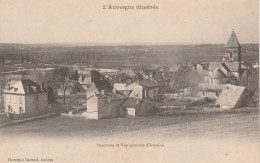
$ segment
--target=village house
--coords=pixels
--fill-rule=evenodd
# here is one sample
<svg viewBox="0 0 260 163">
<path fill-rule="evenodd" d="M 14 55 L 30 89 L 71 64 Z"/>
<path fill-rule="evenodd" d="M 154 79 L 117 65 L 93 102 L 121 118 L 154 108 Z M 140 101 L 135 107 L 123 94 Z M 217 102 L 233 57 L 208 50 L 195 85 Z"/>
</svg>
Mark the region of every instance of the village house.
<svg viewBox="0 0 260 163">
<path fill-rule="evenodd" d="M 132 97 L 140 99 L 147 99 L 151 100 L 156 101 L 158 100 L 159 86 L 160 85 L 151 80 L 143 80 L 136 83 L 137 82 L 135 82 L 127 86 L 128 91 L 129 90 L 132 90 L 131 95 L 130 93 L 129 97 Z"/>
<path fill-rule="evenodd" d="M 212 62 L 209 65 L 209 69 L 207 70 L 202 70 L 197 72 L 200 76 L 201 77 L 200 82 L 198 86 L 198 96 L 201 97 L 206 97 L 214 99 L 217 99 L 224 85 L 228 82 L 228 78 L 229 72 L 227 69 L 225 64 L 224 63 Z"/>
<path fill-rule="evenodd" d="M 118 93 L 116 91 L 108 80 L 102 75 L 98 72 L 94 71 L 92 71 L 91 75 L 92 79 L 91 80 L 92 82 L 87 92 L 87 111 L 82 114 L 82 116 L 88 119 L 94 119 L 111 118 L 118 117 L 122 115 L 122 104 L 125 100 L 127 97 L 127 95 L 125 96 Z M 115 85 L 120 85 L 124 83 L 119 83 Z"/>
<path fill-rule="evenodd" d="M 219 97 L 216 102 L 217 105 L 220 105 L 221 108 L 236 108 L 250 106 L 254 106 L 254 103 L 250 97 L 248 92 L 246 88 L 245 87 L 232 85 L 227 84 L 227 85 L 224 86 L 222 91 Z"/>
<path fill-rule="evenodd" d="M 43 84 L 41 86 L 33 81 L 29 80 L 22 80 L 16 81 L 10 80 L 7 84 L 4 91 L 3 90 L 4 98 L 5 112 L 8 114 L 12 115 L 13 114 L 15 119 L 18 119 L 36 115 L 36 114 L 40 114 L 45 113 L 48 111 L 48 94 Z"/>
<path fill-rule="evenodd" d="M 101 93 L 97 94 L 95 94 L 89 97 L 87 103 L 87 111 L 81 115 L 88 119 L 96 119 L 109 118 L 113 118 L 121 116 L 123 114 L 122 107 L 122 103 L 124 102 L 125 98 L 122 96 L 118 94 L 113 92 L 109 92 L 101 91 Z"/>
</svg>

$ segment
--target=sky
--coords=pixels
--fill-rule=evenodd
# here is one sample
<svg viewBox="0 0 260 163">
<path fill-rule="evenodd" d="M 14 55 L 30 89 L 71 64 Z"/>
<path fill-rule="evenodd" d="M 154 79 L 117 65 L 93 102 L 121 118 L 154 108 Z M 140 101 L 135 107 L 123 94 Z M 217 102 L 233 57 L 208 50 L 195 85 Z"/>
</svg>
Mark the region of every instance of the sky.
<svg viewBox="0 0 260 163">
<path fill-rule="evenodd" d="M 76 0 L 0 0 L 0 43 L 77 43 L 112 44 L 216 44 L 222 44 L 226 43 L 231 34 L 234 28 L 240 43 L 258 43 L 259 39 L 259 25 L 258 0 Z M 157 10 L 104 10 L 103 5 L 156 5 L 160 8 Z"/>
</svg>

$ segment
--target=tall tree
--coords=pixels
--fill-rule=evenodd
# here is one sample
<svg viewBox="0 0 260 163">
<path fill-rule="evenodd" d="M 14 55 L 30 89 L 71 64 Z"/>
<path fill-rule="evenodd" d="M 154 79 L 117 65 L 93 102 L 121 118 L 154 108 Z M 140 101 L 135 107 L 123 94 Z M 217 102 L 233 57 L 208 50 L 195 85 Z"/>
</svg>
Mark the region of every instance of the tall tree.
<svg viewBox="0 0 260 163">
<path fill-rule="evenodd" d="M 68 69 L 66 68 L 58 68 L 60 69 L 56 69 L 54 74 L 55 74 L 54 82 L 59 85 L 63 92 L 63 102 L 65 105 L 65 93 L 67 89 L 69 81 L 70 73 Z"/>
<path fill-rule="evenodd" d="M 63 102 L 65 105 L 65 92 L 66 92 L 69 81 L 71 74 L 68 68 L 63 67 L 55 69 L 53 73 L 49 74 L 46 76 L 41 78 L 42 83 L 43 81 L 47 85 L 53 89 L 57 89 L 61 88 L 63 92 Z"/>
</svg>

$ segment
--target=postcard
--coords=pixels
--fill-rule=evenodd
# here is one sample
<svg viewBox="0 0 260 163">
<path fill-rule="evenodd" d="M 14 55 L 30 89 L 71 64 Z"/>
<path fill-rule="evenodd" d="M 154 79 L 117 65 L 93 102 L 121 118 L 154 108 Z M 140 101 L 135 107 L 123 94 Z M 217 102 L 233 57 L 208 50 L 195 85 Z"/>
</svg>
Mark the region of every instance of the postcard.
<svg viewBox="0 0 260 163">
<path fill-rule="evenodd" d="M 259 1 L 253 0 L 109 0 L 0 0 L 0 163 L 58 163 L 123 162 L 130 163 L 134 162 L 205 163 L 260 163 L 259 100 Z"/>
</svg>

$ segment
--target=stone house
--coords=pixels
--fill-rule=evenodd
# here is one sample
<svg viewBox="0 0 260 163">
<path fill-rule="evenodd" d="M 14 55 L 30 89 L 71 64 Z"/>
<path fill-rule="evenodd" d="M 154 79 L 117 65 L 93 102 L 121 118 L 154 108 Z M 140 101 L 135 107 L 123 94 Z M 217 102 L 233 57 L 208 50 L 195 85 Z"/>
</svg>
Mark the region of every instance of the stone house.
<svg viewBox="0 0 260 163">
<path fill-rule="evenodd" d="M 19 117 L 19 114 L 21 118 L 35 115 L 36 114 L 46 113 L 48 110 L 48 94 L 43 84 L 41 86 L 33 81 L 31 80 L 21 80 L 17 81 L 9 81 L 6 86 L 5 90 L 3 91 L 4 97 L 4 102 L 5 112 L 8 114 L 14 114 Z"/>
</svg>

